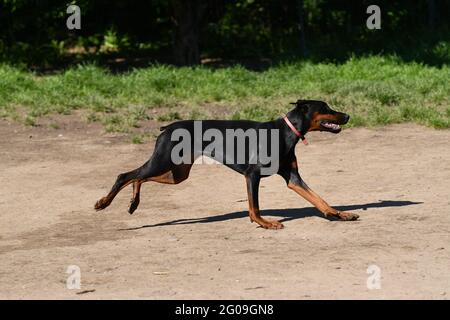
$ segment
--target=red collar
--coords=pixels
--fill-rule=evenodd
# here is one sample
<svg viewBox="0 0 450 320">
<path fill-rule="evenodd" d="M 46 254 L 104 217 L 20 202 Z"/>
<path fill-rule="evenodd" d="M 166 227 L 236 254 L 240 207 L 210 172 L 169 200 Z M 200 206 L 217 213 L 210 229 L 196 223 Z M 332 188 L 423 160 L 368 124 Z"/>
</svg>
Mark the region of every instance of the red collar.
<svg viewBox="0 0 450 320">
<path fill-rule="evenodd" d="M 304 135 L 301 134 L 294 126 L 285 114 L 283 117 L 283 119 L 289 127 L 294 133 L 297 136 L 302 140 L 303 144 L 308 145 L 308 143 Z"/>
</svg>

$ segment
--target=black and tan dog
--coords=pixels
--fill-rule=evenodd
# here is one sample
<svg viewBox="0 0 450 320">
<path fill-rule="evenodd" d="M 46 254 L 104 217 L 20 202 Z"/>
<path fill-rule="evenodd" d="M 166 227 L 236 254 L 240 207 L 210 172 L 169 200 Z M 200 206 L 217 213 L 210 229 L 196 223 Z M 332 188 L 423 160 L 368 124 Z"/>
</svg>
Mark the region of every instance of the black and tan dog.
<svg viewBox="0 0 450 320">
<path fill-rule="evenodd" d="M 325 131 L 338 134 L 341 130 L 340 125 L 347 124 L 350 115 L 332 110 L 325 102 L 312 100 L 299 100 L 295 103 L 295 108 L 289 112 L 285 116 L 269 122 L 259 122 L 242 120 L 236 121 L 208 120 L 202 121 L 202 130 L 215 129 L 225 134 L 228 129 L 257 130 L 262 129 L 271 130 L 278 129 L 278 168 L 275 172 L 284 178 L 289 188 L 293 190 L 320 210 L 324 215 L 342 220 L 356 220 L 358 215 L 346 212 L 342 212 L 331 207 L 305 184 L 298 172 L 297 160 L 295 154 L 295 146 L 300 139 L 304 140 L 305 133 L 312 131 Z M 108 195 L 100 199 L 95 205 L 95 210 L 101 210 L 107 208 L 119 191 L 129 184 L 133 183 L 133 195 L 129 209 L 130 215 L 137 209 L 140 199 L 140 188 L 143 182 L 152 181 L 169 184 L 177 184 L 187 179 L 193 162 L 198 157 L 203 154 L 218 160 L 222 155 L 205 153 L 205 143 L 196 144 L 192 142 L 193 148 L 187 163 L 175 164 L 171 158 L 171 152 L 176 143 L 171 137 L 173 132 L 177 129 L 184 129 L 194 135 L 194 120 L 176 122 L 162 128 L 163 132 L 158 136 L 153 154 L 143 166 L 129 172 L 120 174 Z M 261 227 L 269 229 L 280 229 L 284 227 L 280 222 L 268 220 L 261 217 L 258 202 L 258 192 L 260 179 L 269 175 L 262 173 L 262 163 L 229 163 L 222 161 L 225 165 L 245 176 L 246 180 L 249 205 L 249 213 L 251 221 L 258 223 Z"/>
</svg>

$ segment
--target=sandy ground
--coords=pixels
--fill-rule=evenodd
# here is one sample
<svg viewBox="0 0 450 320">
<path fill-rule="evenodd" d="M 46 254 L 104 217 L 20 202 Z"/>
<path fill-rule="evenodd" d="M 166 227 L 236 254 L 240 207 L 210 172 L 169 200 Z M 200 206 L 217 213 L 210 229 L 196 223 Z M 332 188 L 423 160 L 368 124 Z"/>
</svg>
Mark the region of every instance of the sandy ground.
<svg viewBox="0 0 450 320">
<path fill-rule="evenodd" d="M 310 146 L 298 145 L 297 150 L 302 176 L 312 188 L 332 205 L 361 215 L 357 222 L 328 221 L 304 200 L 286 187 L 283 180 L 276 176 L 263 180 L 260 194 L 262 214 L 284 220 L 285 229 L 278 231 L 260 229 L 248 219 L 244 178 L 222 165 L 195 165 L 187 182 L 174 186 L 147 182 L 143 187 L 140 206 L 133 216 L 126 213 L 132 187 L 121 192 L 109 208 L 99 214 L 93 210 L 94 203 L 109 190 L 118 173 L 139 167 L 153 150 L 153 141 L 140 145 L 133 145 L 124 137 L 104 134 L 100 128 L 82 124 L 60 129 L 30 128 L 0 120 L 0 299 L 16 298 L 99 299 L 103 298 L 176 299 L 198 298 L 211 299 L 306 299 L 417 298 L 448 299 L 450 295 L 450 182 L 450 131 L 439 131 L 412 125 L 397 125 L 375 130 L 350 128 L 337 135 L 324 133 L 310 134 Z M 79 266 L 81 273 L 81 289 L 66 289 L 69 265 Z M 380 272 L 380 282 L 366 272 L 371 265 Z M 372 284 L 380 283 L 380 289 L 369 289 L 366 284 L 369 276 Z"/>
</svg>

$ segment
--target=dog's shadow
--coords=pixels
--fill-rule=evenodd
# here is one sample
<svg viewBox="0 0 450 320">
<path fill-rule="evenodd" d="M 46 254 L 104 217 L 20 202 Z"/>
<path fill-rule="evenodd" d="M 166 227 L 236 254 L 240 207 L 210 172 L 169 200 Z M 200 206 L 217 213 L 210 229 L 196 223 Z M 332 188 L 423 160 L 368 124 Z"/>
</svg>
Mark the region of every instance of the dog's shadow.
<svg viewBox="0 0 450 320">
<path fill-rule="evenodd" d="M 179 219 L 167 222 L 150 225 L 143 225 L 143 226 L 120 229 L 121 231 L 128 230 L 135 230 L 147 228 L 176 225 L 203 223 L 207 223 L 223 221 L 248 217 L 248 211 L 239 211 L 210 217 L 186 219 Z M 275 209 L 262 210 L 261 215 L 283 217 L 279 222 L 284 222 L 303 218 L 315 216 L 330 220 L 334 220 L 335 219 L 326 217 L 313 207 L 307 207 L 303 208 Z M 372 208 L 397 207 L 421 204 L 424 202 L 402 201 L 380 200 L 379 202 L 342 206 L 336 206 L 335 208 L 340 211 L 365 210 Z"/>
</svg>

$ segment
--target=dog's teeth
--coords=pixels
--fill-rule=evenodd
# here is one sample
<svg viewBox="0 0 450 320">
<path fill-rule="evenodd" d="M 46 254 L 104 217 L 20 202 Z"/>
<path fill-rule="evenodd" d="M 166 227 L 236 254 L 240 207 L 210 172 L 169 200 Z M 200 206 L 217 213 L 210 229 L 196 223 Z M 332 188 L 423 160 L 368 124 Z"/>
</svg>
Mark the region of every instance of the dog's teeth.
<svg viewBox="0 0 450 320">
<path fill-rule="evenodd" d="M 337 124 L 331 123 L 324 122 L 326 123 L 323 123 L 324 126 L 328 128 L 330 128 L 336 130 L 340 128 L 341 127 Z"/>
</svg>

